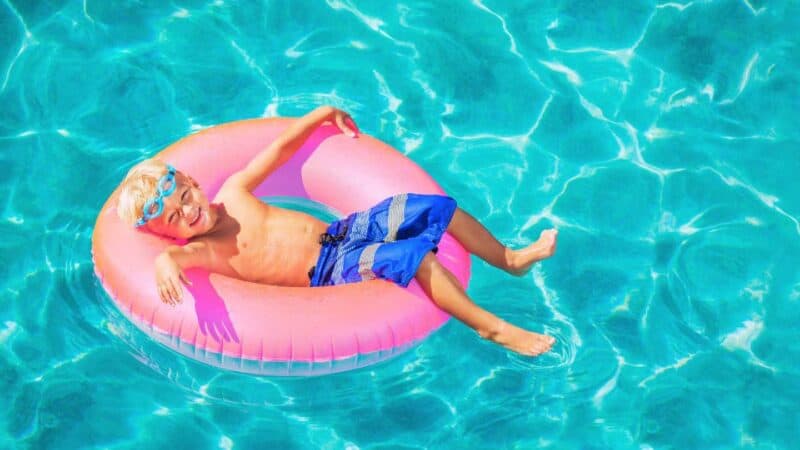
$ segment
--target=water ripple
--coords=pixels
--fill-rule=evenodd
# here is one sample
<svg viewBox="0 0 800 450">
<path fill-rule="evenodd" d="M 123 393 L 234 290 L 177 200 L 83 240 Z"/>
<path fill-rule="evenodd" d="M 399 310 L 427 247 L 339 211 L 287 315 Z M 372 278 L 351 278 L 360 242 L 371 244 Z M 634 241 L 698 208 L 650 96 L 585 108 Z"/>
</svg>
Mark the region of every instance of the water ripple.
<svg viewBox="0 0 800 450">
<path fill-rule="evenodd" d="M 275 2 L 240 4 L 222 1 L 120 4 L 91 0 L 49 3 L 2 0 L 0 18 L 6 32 L 0 54 L 0 161 L 5 169 L 0 174 L 0 257 L 0 389 L 10 394 L 0 409 L 5 425 L 0 447 L 77 448 L 82 446 L 171 447 L 177 434 L 185 446 L 204 448 L 452 448 L 586 448 L 732 448 L 742 445 L 789 449 L 796 423 L 798 346 L 791 333 L 799 319 L 800 281 L 797 274 L 800 197 L 792 182 L 797 166 L 797 2 L 748 0 L 629 2 L 614 0 L 592 9 L 583 2 L 402 2 L 394 4 L 333 0 L 314 8 Z M 326 377 L 282 379 L 224 372 L 180 356 L 154 342 L 122 317 L 94 278 L 89 252 L 94 215 L 129 166 L 186 134 L 221 122 L 258 116 L 297 116 L 322 103 L 350 111 L 364 132 L 380 137 L 414 159 L 505 244 L 527 246 L 545 226 L 561 230 L 558 253 L 521 278 L 508 277 L 475 259 L 469 295 L 502 318 L 558 339 L 551 353 L 524 359 L 479 339 L 471 329 L 453 320 L 411 351 L 376 366 Z"/>
</svg>

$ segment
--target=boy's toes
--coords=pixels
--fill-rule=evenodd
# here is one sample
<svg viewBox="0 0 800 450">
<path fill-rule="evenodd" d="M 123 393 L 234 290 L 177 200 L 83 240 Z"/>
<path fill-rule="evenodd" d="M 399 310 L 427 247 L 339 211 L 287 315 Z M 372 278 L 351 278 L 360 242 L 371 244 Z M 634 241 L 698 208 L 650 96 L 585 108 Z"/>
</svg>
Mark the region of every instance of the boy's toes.
<svg viewBox="0 0 800 450">
<path fill-rule="evenodd" d="M 547 229 L 549 230 L 544 230 L 541 234 L 538 242 L 540 245 L 545 257 L 549 257 L 555 252 L 555 248 L 557 239 L 558 231 L 555 229 Z"/>
<path fill-rule="evenodd" d="M 555 341 L 553 337 L 547 336 L 543 336 L 539 335 L 541 336 L 537 336 L 537 339 L 533 347 L 534 354 L 536 355 L 544 353 L 550 351 Z"/>
<path fill-rule="evenodd" d="M 558 230 L 554 229 L 549 229 L 542 231 L 540 235 L 540 241 L 545 242 L 555 242 L 556 238 L 557 238 Z"/>
</svg>

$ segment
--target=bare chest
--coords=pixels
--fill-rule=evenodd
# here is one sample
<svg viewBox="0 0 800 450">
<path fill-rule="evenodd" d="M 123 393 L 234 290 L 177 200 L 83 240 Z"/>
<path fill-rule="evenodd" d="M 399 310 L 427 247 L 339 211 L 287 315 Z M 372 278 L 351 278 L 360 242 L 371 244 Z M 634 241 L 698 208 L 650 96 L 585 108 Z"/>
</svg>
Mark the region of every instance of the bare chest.
<svg viewBox="0 0 800 450">
<path fill-rule="evenodd" d="M 220 271 L 244 280 L 268 284 L 295 286 L 308 285 L 307 271 L 315 263 L 319 253 L 318 237 L 328 225 L 308 215 L 270 206 L 257 201 L 239 209 L 238 205 L 227 206 L 231 227 L 217 238 Z"/>
</svg>

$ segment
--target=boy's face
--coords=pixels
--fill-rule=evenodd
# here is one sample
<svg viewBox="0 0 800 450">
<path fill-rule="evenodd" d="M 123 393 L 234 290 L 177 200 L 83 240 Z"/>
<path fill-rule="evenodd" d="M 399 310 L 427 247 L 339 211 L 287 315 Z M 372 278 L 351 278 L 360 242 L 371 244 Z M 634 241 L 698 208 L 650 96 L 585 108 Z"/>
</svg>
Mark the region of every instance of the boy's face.
<svg viewBox="0 0 800 450">
<path fill-rule="evenodd" d="M 163 211 L 159 216 L 149 220 L 146 224 L 148 231 L 164 236 L 183 239 L 188 239 L 205 233 L 211 230 L 215 224 L 217 217 L 216 212 L 210 205 L 206 196 L 195 181 L 182 173 L 177 172 L 175 176 L 176 188 L 169 196 L 163 197 Z"/>
</svg>

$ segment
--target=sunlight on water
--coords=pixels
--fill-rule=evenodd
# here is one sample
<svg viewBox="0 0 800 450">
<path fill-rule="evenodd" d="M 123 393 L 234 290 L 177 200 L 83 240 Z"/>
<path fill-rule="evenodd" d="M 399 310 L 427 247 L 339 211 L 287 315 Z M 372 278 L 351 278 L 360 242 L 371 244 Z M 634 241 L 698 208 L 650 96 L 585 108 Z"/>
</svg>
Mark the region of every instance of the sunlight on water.
<svg viewBox="0 0 800 450">
<path fill-rule="evenodd" d="M 0 4 L 0 161 L 1 215 L 0 387 L 8 394 L 0 409 L 0 448 L 336 448 L 564 448 L 794 448 L 800 416 L 800 350 L 795 331 L 800 315 L 800 204 L 797 112 L 800 96 L 800 2 L 737 0 L 659 2 L 567 1 L 377 2 L 338 0 L 317 3 L 206 1 L 142 2 L 3 0 Z M 479 339 L 473 331 L 454 320 L 408 353 L 362 370 L 306 379 L 268 378 L 225 372 L 178 355 L 151 340 L 116 310 L 95 278 L 89 247 L 95 216 L 128 167 L 183 136 L 222 122 L 262 116 L 298 116 L 323 103 L 350 111 L 362 131 L 388 142 L 419 164 L 501 240 L 515 247 L 527 245 L 549 226 L 560 230 L 557 254 L 515 279 L 474 258 L 469 295 L 508 321 L 557 337 L 553 351 L 536 359 L 518 357 Z M 340 214 L 321 205 L 270 197 L 269 202 L 331 220 Z"/>
</svg>

